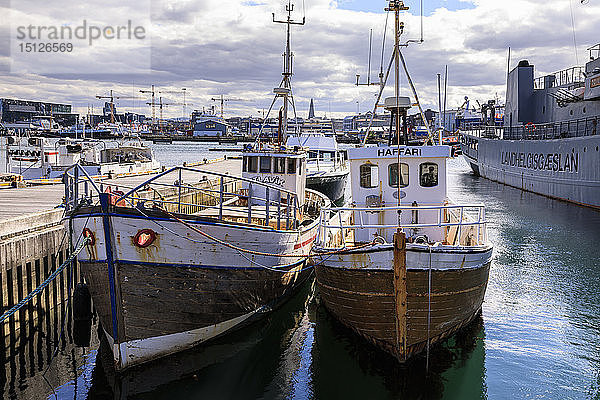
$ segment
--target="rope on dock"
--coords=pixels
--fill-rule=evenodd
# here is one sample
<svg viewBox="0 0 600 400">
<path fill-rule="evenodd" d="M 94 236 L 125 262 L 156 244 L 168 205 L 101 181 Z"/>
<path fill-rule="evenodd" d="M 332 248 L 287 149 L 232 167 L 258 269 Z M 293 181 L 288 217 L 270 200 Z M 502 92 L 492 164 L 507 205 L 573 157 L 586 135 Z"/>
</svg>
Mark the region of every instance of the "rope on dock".
<svg viewBox="0 0 600 400">
<path fill-rule="evenodd" d="M 38 294 L 42 291 L 66 268 L 91 240 L 89 237 L 84 237 L 84 239 L 77 247 L 72 254 L 68 257 L 66 261 L 62 264 L 43 282 L 23 299 L 3 314 L 0 317 L 0 323 L 4 322 L 8 318 L 16 313 L 20 309 L 30 301 Z"/>
</svg>

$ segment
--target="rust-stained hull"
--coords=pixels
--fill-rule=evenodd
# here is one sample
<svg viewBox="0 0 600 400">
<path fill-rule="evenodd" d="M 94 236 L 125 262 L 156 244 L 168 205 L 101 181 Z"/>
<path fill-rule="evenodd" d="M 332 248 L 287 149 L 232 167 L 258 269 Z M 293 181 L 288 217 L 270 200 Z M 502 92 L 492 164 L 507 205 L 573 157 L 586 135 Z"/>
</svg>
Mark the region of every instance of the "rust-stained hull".
<svg viewBox="0 0 600 400">
<path fill-rule="evenodd" d="M 402 362 L 424 350 L 428 342 L 432 345 L 448 337 L 473 320 L 480 311 L 487 285 L 492 248 L 482 249 L 475 254 L 461 252 L 432 254 L 431 283 L 431 292 L 429 292 L 429 265 L 415 265 L 424 257 L 429 257 L 429 253 L 408 249 L 406 273 L 406 328 L 399 331 L 394 286 L 393 251 L 389 246 L 373 251 L 355 251 L 332 257 L 330 262 L 316 263 L 315 270 L 320 296 L 325 306 L 337 319 L 376 346 L 390 353 Z M 401 332 L 406 332 L 404 350 Z M 457 261 L 453 267 L 449 261 L 453 257 Z M 428 334 L 428 316 L 430 321 Z"/>
<path fill-rule="evenodd" d="M 279 257 L 248 254 L 225 246 L 192 231 L 186 226 L 155 211 L 148 210 L 142 218 L 134 210 L 114 207 L 108 215 L 100 214 L 96 208 L 83 209 L 72 216 L 73 234 L 77 235 L 86 228 L 92 232 L 95 240 L 93 245 L 88 245 L 78 258 L 106 336 L 113 350 L 116 370 L 121 370 L 189 348 L 238 328 L 262 317 L 285 300 L 310 276 L 312 269 L 306 258 L 316 234 L 317 221 L 296 231 L 280 231 L 272 229 L 258 229 L 250 225 L 216 222 L 203 218 L 190 218 L 187 223 L 214 237 L 225 239 L 232 245 L 249 250 L 289 256 Z M 155 233 L 155 241 L 145 249 L 135 246 L 134 239 L 139 231 L 152 229 Z M 105 230 L 103 218 L 108 220 L 109 230 Z"/>
<path fill-rule="evenodd" d="M 116 277 L 118 340 L 120 350 L 115 353 L 115 365 L 119 370 L 189 348 L 241 327 L 262 317 L 288 298 L 308 277 L 313 269 L 306 268 L 305 261 L 289 268 L 287 273 L 273 272 L 263 269 L 184 267 L 142 264 L 116 264 Z M 106 263 L 82 262 L 82 269 L 102 325 L 114 350 L 114 340 L 111 333 L 113 328 Z M 154 351 L 148 351 L 147 347 L 152 347 Z"/>
</svg>

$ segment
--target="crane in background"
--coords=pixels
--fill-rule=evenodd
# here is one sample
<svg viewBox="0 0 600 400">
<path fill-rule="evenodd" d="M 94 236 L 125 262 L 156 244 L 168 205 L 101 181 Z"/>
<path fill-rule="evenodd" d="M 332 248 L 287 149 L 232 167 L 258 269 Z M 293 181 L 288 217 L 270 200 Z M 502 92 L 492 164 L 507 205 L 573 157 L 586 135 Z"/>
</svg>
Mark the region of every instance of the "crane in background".
<svg viewBox="0 0 600 400">
<path fill-rule="evenodd" d="M 215 98 L 216 97 L 211 98 L 211 100 L 216 102 L 220 102 L 221 118 L 223 118 L 224 114 L 224 104 L 225 102 L 234 101 L 246 101 L 245 99 L 233 98 L 224 98 L 224 94 L 222 94 Z"/>
<path fill-rule="evenodd" d="M 171 103 L 163 102 L 162 97 L 163 96 L 158 96 L 159 101 L 157 102 L 149 102 L 145 103 L 153 106 L 153 110 L 156 105 L 160 106 L 159 107 L 159 116 L 158 125 L 159 131 L 162 131 L 163 125 L 164 127 L 163 111 L 163 107 L 178 105 L 181 105 L 185 103 Z M 154 118 L 154 111 L 153 113 L 153 120 Z M 189 104 L 194 104 L 192 103 L 186 103 Z M 153 125 L 154 127 L 154 122 Z"/>
<path fill-rule="evenodd" d="M 140 93 L 151 94 L 151 102 L 146 104 L 148 104 L 152 105 L 152 125 L 154 126 L 156 122 L 156 118 L 155 107 L 157 103 L 155 101 L 155 86 L 151 84 L 151 90 L 140 90 Z"/>
<path fill-rule="evenodd" d="M 186 103 L 186 95 L 187 89 L 183 88 L 179 91 L 159 91 L 159 93 L 164 94 L 179 94 L 181 93 L 183 97 L 183 102 L 181 103 L 177 103 L 177 105 L 182 105 L 182 115 L 185 119 L 186 115 L 186 106 L 192 104 L 190 103 Z"/>
<path fill-rule="evenodd" d="M 96 95 L 96 98 L 101 99 L 110 99 L 109 105 L 110 103 L 111 117 L 111 124 L 115 124 L 115 113 L 114 100 L 117 99 L 136 99 L 136 97 L 128 96 L 116 96 L 113 94 L 113 90 L 111 88 L 110 92 L 110 96 L 106 96 Z"/>
<path fill-rule="evenodd" d="M 146 103 L 147 104 L 152 106 L 152 124 L 155 125 L 156 123 L 156 106 L 158 105 L 160 108 L 160 112 L 161 114 L 160 119 L 162 119 L 162 107 L 168 104 L 156 101 L 156 97 L 157 93 L 162 94 L 177 94 L 182 93 L 183 97 L 183 103 L 169 103 L 168 105 L 182 105 L 184 119 L 186 115 L 186 106 L 193 103 L 186 103 L 186 96 L 187 88 L 182 88 L 181 91 L 156 91 L 155 85 L 151 85 L 151 90 L 140 90 L 140 93 L 151 94 L 151 101 Z"/>
</svg>

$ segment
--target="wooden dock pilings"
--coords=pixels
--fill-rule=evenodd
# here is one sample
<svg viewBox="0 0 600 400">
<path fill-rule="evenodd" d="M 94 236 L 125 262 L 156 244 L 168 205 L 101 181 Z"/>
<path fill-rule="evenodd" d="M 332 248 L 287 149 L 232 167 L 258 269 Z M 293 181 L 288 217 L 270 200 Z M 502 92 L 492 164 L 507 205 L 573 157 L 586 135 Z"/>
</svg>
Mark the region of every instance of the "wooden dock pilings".
<svg viewBox="0 0 600 400">
<path fill-rule="evenodd" d="M 74 284 L 80 280 L 79 269 L 68 265 L 46 288 L 43 292 L 39 293 L 26 305 L 0 325 L 0 381 L 4 391 L 4 398 L 35 398 L 51 391 L 41 375 L 53 359 L 56 346 L 63 350 L 68 346 L 72 349 L 71 329 L 72 319 L 67 310 L 67 300 Z M 0 299 L 3 312 L 7 311 L 35 289 L 65 261 L 68 255 L 68 238 L 62 223 L 63 209 L 55 209 L 48 211 L 0 221 Z M 73 371 L 65 367 L 72 363 L 77 363 L 73 353 L 58 354 L 62 360 L 54 365 L 46 379 L 56 384 L 73 378 Z"/>
</svg>

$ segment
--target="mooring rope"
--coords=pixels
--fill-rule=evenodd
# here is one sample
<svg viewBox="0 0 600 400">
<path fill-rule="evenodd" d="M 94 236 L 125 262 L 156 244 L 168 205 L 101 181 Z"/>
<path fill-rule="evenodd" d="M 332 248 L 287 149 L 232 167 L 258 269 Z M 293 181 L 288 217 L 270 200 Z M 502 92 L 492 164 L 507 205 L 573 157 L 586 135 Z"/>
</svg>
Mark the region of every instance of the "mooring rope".
<svg viewBox="0 0 600 400">
<path fill-rule="evenodd" d="M 20 309 L 30 301 L 38 294 L 46 288 L 49 284 L 52 281 L 66 268 L 91 240 L 89 237 L 86 237 L 77 247 L 71 255 L 67 259 L 64 263 L 59 266 L 50 276 L 35 289 L 19 302 L 3 314 L 0 317 L 0 323 L 4 322 L 8 318 L 16 313 Z"/>
<path fill-rule="evenodd" d="M 305 255 L 301 254 L 277 254 L 257 251 L 255 250 L 245 249 L 222 240 L 198 229 L 163 208 L 158 208 L 169 216 L 190 229 L 200 234 L 205 237 L 231 249 L 250 254 L 271 257 L 280 257 L 307 258 L 312 257 L 310 253 Z M 377 244 L 374 241 L 356 246 L 342 248 L 342 249 L 325 252 L 320 252 L 315 255 L 323 256 L 337 254 L 350 250 L 356 250 Z"/>
</svg>

